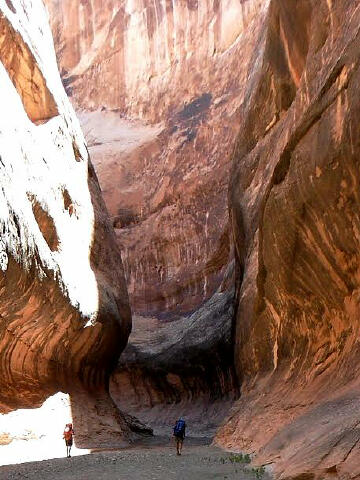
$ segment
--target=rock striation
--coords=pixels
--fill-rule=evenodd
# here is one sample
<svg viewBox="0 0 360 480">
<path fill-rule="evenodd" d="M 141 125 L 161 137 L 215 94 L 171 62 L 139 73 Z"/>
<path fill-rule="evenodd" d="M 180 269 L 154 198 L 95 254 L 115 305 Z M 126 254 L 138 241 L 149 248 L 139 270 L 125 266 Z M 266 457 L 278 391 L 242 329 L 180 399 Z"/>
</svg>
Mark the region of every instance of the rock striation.
<svg viewBox="0 0 360 480">
<path fill-rule="evenodd" d="M 183 106 L 193 101 L 196 96 L 211 94 L 215 101 L 218 93 L 230 93 L 231 87 L 238 88 L 240 83 L 231 74 L 231 60 L 241 65 L 244 58 L 246 63 L 249 57 L 243 55 L 241 59 L 231 58 L 229 63 L 229 52 L 238 48 L 239 39 L 246 34 L 251 45 L 251 25 L 261 10 L 262 1 L 258 0 L 192 0 L 178 1 L 154 0 L 127 0 L 121 1 L 111 0 L 105 5 L 98 1 L 84 0 L 69 1 L 46 0 L 49 11 L 60 66 L 67 90 L 81 109 L 97 109 L 100 105 L 109 110 L 119 110 L 127 113 L 129 117 L 140 117 L 155 123 L 176 112 Z M 243 42 L 243 48 L 247 50 L 247 42 Z"/>
<path fill-rule="evenodd" d="M 7 0 L 0 2 L 0 92 L 2 111 L 0 118 L 0 298 L 0 410 L 4 412 L 22 407 L 36 407 L 49 395 L 60 390 L 71 393 L 73 414 L 79 425 L 79 445 L 92 426 L 92 412 L 100 404 L 104 406 L 104 419 L 96 432 L 105 439 L 126 437 L 128 428 L 107 393 L 109 375 L 126 343 L 131 327 L 131 317 L 121 259 L 113 231 L 79 125 L 60 81 L 51 34 L 43 4 L 40 0 L 29 2 Z M 86 404 L 90 410 L 86 423 L 80 427 Z"/>
<path fill-rule="evenodd" d="M 269 5 L 260 52 L 259 69 L 249 84 L 250 94 L 243 111 L 241 129 L 234 154 L 229 197 L 239 277 L 236 295 L 236 367 L 242 381 L 242 397 L 216 438 L 221 445 L 258 452 L 257 462 L 271 464 L 278 479 L 355 478 L 360 474 L 358 458 L 360 435 L 358 419 L 359 393 L 359 250 L 359 98 L 360 64 L 359 4 L 349 1 L 338 2 L 314 1 L 295 2 L 273 0 Z"/>
</svg>

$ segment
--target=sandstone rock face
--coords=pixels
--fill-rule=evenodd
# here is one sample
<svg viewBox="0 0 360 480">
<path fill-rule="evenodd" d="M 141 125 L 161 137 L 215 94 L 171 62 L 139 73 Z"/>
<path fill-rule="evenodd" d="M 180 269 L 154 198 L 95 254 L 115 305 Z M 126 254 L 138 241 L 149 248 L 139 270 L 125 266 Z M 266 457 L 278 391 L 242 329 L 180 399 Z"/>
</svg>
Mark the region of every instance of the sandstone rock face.
<svg viewBox="0 0 360 480">
<path fill-rule="evenodd" d="M 73 412 L 80 409 L 76 399 L 84 396 L 95 411 L 94 391 L 110 412 L 114 406 L 106 392 L 109 374 L 126 342 L 130 331 L 131 319 L 120 254 L 79 125 L 62 86 L 56 64 L 54 48 L 45 10 L 41 0 L 27 2 L 9 0 L 0 3 L 0 73 L 2 114 L 0 118 L 0 227 L 2 232 L 0 242 L 0 411 L 39 405 L 48 395 L 61 389 L 72 394 Z M 112 425 L 120 436 L 127 431 L 125 423 L 118 419 Z M 91 414 L 87 425 L 80 429 L 80 437 L 91 425 Z"/>
<path fill-rule="evenodd" d="M 134 317 L 133 331 L 128 344 L 121 357 L 119 365 L 112 376 L 110 384 L 110 394 L 120 409 L 136 416 L 154 429 L 154 433 L 170 435 L 171 427 L 179 416 L 186 417 L 188 424 L 188 435 L 213 435 L 233 401 L 238 395 L 238 385 L 232 363 L 233 354 L 231 328 L 233 316 L 233 292 L 218 292 L 208 302 L 192 315 L 176 322 L 164 323 L 156 319 Z"/>
<path fill-rule="evenodd" d="M 229 229 L 227 195 L 231 153 L 238 130 L 240 108 L 248 94 L 247 77 L 256 65 L 258 40 L 267 10 L 267 2 L 228 0 L 202 2 L 194 1 L 168 2 L 163 0 L 149 1 L 102 2 L 46 0 L 50 15 L 59 64 L 66 90 L 78 111 L 122 251 L 131 307 L 137 319 L 130 344 L 113 379 L 112 391 L 122 407 L 121 388 L 134 414 L 142 407 L 185 402 L 199 395 L 200 399 L 235 395 L 232 356 L 231 298 L 233 290 L 233 275 L 228 274 L 232 260 L 231 233 Z M 196 338 L 203 342 L 192 363 L 188 361 L 190 339 L 179 345 L 171 361 L 167 349 L 172 336 L 180 341 L 186 331 L 186 322 Z M 141 379 L 144 389 L 133 389 L 134 378 Z M 166 357 L 168 371 L 175 379 L 168 381 L 164 369 Z M 157 331 L 151 338 L 147 335 L 150 325 Z M 224 359 L 216 368 L 216 359 Z M 172 323 L 162 329 L 164 321 Z M 209 376 L 201 374 L 208 369 Z"/>
<path fill-rule="evenodd" d="M 256 18 L 263 2 L 256 0 L 211 0 L 205 1 L 191 0 L 175 1 L 157 0 L 153 1 L 143 0 L 111 0 L 104 5 L 101 1 L 46 0 L 49 10 L 61 68 L 69 94 L 74 95 L 79 106 L 86 109 L 97 109 L 99 105 L 111 110 L 118 109 L 129 114 L 146 118 L 156 123 L 169 113 L 179 111 L 181 106 L 191 102 L 196 95 L 211 94 L 215 101 L 220 90 L 221 95 L 240 84 L 238 80 L 234 82 L 228 52 L 239 47 L 239 39 L 245 35 L 251 36 L 251 24 Z M 247 49 L 245 41 L 242 46 Z"/>
<path fill-rule="evenodd" d="M 213 383 L 215 365 L 231 351 L 231 316 L 227 324 L 232 283 L 231 268 L 231 237 L 235 242 L 236 338 L 235 364 L 242 383 L 242 397 L 216 438 L 221 445 L 258 453 L 257 462 L 272 464 L 276 475 L 284 479 L 345 478 L 358 475 L 358 429 L 359 385 L 357 380 L 358 348 L 359 189 L 358 158 L 359 7 L 352 1 L 281 0 L 149 2 L 141 1 L 101 2 L 47 0 L 57 45 L 57 53 L 67 91 L 81 113 L 120 244 L 124 247 L 124 263 L 131 301 L 136 317 L 134 333 L 111 383 L 112 396 L 135 412 L 148 405 L 147 419 L 164 413 L 163 403 L 168 399 L 186 412 L 188 399 L 205 398 L 198 411 L 210 400 L 210 384 L 215 383 L 220 398 L 234 390 L 227 362 L 222 364 Z M 230 178 L 230 224 L 227 220 L 227 193 L 230 166 L 228 154 L 239 131 Z M 123 115 L 136 117 L 149 125 L 125 122 Z M 214 363 L 209 362 L 210 345 L 215 345 Z M 175 408 L 167 410 L 168 419 L 179 412 Z M 194 371 L 199 368 L 209 373 L 209 378 Z M 114 134 L 100 133 L 99 124 Z M 163 326 L 163 319 L 174 321 Z"/>
<path fill-rule="evenodd" d="M 169 319 L 189 315 L 214 294 L 220 285 L 230 259 L 230 248 L 227 207 L 227 192 L 231 150 L 238 130 L 238 110 L 244 99 L 248 69 L 252 67 L 254 48 L 265 10 L 263 2 L 230 0 L 203 2 L 127 1 L 96 2 L 47 0 L 59 63 L 67 90 L 80 114 L 103 191 L 105 201 L 113 219 L 119 243 L 123 248 L 123 258 L 132 309 L 138 315 Z M 125 123 L 123 116 L 140 118 L 149 125 L 147 129 L 138 123 Z"/>
<path fill-rule="evenodd" d="M 258 452 L 257 462 L 272 464 L 278 478 L 299 479 L 356 478 L 359 474 L 359 351 L 359 229 L 360 225 L 359 126 L 360 36 L 359 32 L 360 12 L 357 2 L 296 1 L 273 0 L 270 4 L 261 48 L 262 54 L 257 75 L 249 80 L 250 95 L 243 111 L 240 135 L 234 155 L 230 189 L 230 205 L 238 269 L 241 274 L 237 290 L 236 365 L 242 380 L 242 398 L 234 409 L 228 423 L 219 431 L 218 440 L 222 445 Z"/>
</svg>

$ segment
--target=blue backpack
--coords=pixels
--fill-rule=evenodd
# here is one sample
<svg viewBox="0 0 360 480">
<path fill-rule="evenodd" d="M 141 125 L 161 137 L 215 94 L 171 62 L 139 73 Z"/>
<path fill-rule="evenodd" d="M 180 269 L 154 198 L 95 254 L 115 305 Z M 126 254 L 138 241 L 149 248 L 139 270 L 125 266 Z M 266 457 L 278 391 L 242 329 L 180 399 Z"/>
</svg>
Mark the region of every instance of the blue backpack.
<svg viewBox="0 0 360 480">
<path fill-rule="evenodd" d="M 179 419 L 176 423 L 176 424 L 174 428 L 174 434 L 177 435 L 183 435 L 185 431 L 185 422 L 183 419 Z"/>
</svg>

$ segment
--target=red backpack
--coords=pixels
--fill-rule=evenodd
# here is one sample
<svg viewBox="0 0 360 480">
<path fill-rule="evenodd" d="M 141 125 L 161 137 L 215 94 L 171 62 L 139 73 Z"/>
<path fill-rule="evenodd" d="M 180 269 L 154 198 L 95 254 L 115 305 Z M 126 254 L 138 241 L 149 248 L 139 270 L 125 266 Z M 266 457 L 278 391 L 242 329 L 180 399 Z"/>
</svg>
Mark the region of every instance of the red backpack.
<svg viewBox="0 0 360 480">
<path fill-rule="evenodd" d="M 71 424 L 67 424 L 64 430 L 64 439 L 67 440 L 71 440 L 73 435 L 73 431 L 72 426 Z"/>
</svg>

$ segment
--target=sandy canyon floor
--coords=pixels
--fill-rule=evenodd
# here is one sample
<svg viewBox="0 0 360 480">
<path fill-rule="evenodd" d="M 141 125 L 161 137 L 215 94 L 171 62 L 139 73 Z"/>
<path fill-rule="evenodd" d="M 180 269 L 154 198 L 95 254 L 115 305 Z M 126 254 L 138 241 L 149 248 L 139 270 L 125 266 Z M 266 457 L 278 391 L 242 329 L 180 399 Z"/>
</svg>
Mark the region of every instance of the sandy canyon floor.
<svg viewBox="0 0 360 480">
<path fill-rule="evenodd" d="M 90 455 L 78 456 L 70 458 L 60 458 L 0 467 L 0 478 L 6 480 L 20 479 L 37 480 L 67 480 L 71 478 L 78 480 L 178 480 L 184 479 L 205 480 L 220 479 L 237 480 L 268 479 L 268 475 L 257 472 L 250 467 L 237 462 L 231 461 L 232 455 L 209 445 L 205 445 L 205 440 L 187 439 L 182 456 L 176 456 L 172 438 L 161 439 L 160 443 L 155 437 L 148 445 L 137 446 L 128 450 L 104 451 L 94 452 Z"/>
</svg>

